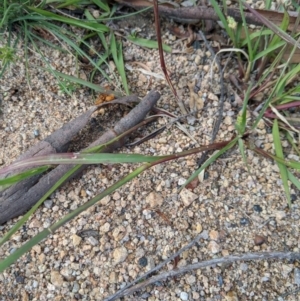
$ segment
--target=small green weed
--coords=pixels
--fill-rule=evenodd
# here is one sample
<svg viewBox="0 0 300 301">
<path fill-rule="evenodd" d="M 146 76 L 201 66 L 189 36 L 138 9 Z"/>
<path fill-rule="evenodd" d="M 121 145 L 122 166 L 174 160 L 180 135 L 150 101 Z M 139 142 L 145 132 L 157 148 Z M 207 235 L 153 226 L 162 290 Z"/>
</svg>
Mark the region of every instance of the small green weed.
<svg viewBox="0 0 300 301">
<path fill-rule="evenodd" d="M 0 60 L 3 66 L 7 64 L 12 63 L 16 60 L 16 56 L 15 51 L 14 49 L 8 46 L 3 46 L 5 47 L 0 47 Z"/>
<path fill-rule="evenodd" d="M 62 79 L 58 84 L 59 88 L 62 93 L 69 94 L 73 94 L 80 86 L 79 84 L 73 81 L 71 81 L 66 79 Z"/>
</svg>

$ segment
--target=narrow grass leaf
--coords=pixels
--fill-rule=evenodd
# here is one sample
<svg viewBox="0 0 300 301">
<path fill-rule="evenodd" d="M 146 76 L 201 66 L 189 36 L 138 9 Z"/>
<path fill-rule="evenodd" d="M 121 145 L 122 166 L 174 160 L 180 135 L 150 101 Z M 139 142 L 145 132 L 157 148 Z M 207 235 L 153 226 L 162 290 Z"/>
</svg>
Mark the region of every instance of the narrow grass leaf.
<svg viewBox="0 0 300 301">
<path fill-rule="evenodd" d="M 239 135 L 243 136 L 245 132 L 247 123 L 247 108 L 249 97 L 251 90 L 251 85 L 249 85 L 244 97 L 243 104 L 242 108 L 237 117 L 237 120 L 235 124 L 235 127 Z"/>
<path fill-rule="evenodd" d="M 285 9 L 284 12 L 282 22 L 279 28 L 283 31 L 286 32 L 287 29 L 289 24 L 289 15 Z M 273 38 L 268 46 L 272 47 L 273 46 L 277 44 L 282 41 L 282 38 L 280 36 L 276 35 L 274 35 Z"/>
<path fill-rule="evenodd" d="M 158 42 L 156 41 L 140 38 L 137 37 L 133 35 L 129 35 L 125 37 L 125 38 L 131 42 L 139 46 L 152 49 L 158 49 Z M 172 48 L 169 46 L 165 44 L 162 45 L 164 51 L 170 53 L 172 52 Z"/>
<path fill-rule="evenodd" d="M 24 160 L 19 161 L 14 163 L 7 167 L 0 170 L 0 174 L 4 174 L 8 171 L 10 172 L 20 168 L 28 168 L 28 167 L 53 164 L 53 165 L 64 164 L 84 164 L 82 165 L 91 164 L 106 164 L 129 163 L 136 163 L 153 162 L 166 157 L 167 156 L 148 156 L 137 154 L 122 154 L 102 153 L 98 154 L 76 153 L 61 153 L 57 154 L 53 154 L 45 156 L 37 156 Z"/>
<path fill-rule="evenodd" d="M 286 42 L 282 41 L 279 41 L 278 43 L 271 46 L 269 46 L 265 49 L 256 54 L 253 60 L 254 61 L 255 61 L 263 57 L 267 56 L 271 54 L 274 54 L 274 51 L 277 49 L 286 45 Z"/>
<path fill-rule="evenodd" d="M 270 107 L 275 114 L 278 118 L 279 119 L 294 131 L 297 133 L 300 133 L 300 131 L 290 124 L 286 118 L 281 114 L 280 113 L 275 107 L 270 104 Z"/>
<path fill-rule="evenodd" d="M 96 5 L 107 13 L 111 12 L 110 11 L 110 9 L 107 3 L 105 2 L 107 1 L 92 0 L 92 2 L 96 4 Z"/>
<path fill-rule="evenodd" d="M 235 137 L 232 141 L 228 143 L 225 147 L 220 150 L 215 154 L 210 157 L 207 161 L 203 163 L 201 167 L 191 175 L 188 179 L 180 188 L 180 190 L 181 190 L 198 176 L 202 171 L 203 170 L 215 161 L 216 161 L 218 157 L 219 157 L 228 150 L 234 146 L 237 142 L 239 138 L 240 137 Z"/>
<path fill-rule="evenodd" d="M 40 174 L 44 172 L 49 169 L 50 166 L 41 166 L 43 167 L 34 168 L 18 174 L 13 176 L 8 177 L 4 179 L 0 179 L 0 185 L 10 185 L 25 179 L 35 175 Z"/>
<path fill-rule="evenodd" d="M 300 151 L 299 147 L 295 144 L 294 139 L 292 135 L 288 130 L 286 133 L 286 137 L 289 142 L 292 146 L 294 150 L 298 155 L 299 157 L 300 155 Z"/>
<path fill-rule="evenodd" d="M 245 165 L 246 165 L 247 169 L 249 174 L 251 174 L 250 168 L 247 162 L 247 159 L 245 151 L 244 143 L 242 139 L 239 139 L 238 142 L 240 152 Z"/>
<path fill-rule="evenodd" d="M 102 24 L 95 23 L 89 22 L 82 20 L 78 20 L 58 15 L 54 13 L 41 9 L 33 7 L 28 7 L 28 9 L 41 15 L 47 18 L 48 19 L 58 21 L 63 23 L 90 30 L 95 31 L 105 32 L 109 32 L 109 28 L 106 26 Z"/>
<path fill-rule="evenodd" d="M 286 87 L 288 83 L 289 83 L 296 77 L 297 77 L 300 71 L 300 64 L 297 65 L 297 66 L 293 68 L 284 76 L 282 78 L 279 82 L 277 87 L 276 88 L 276 94 L 282 94 Z"/>
<path fill-rule="evenodd" d="M 79 84 L 87 87 L 95 91 L 103 93 L 111 93 L 118 96 L 121 96 L 121 93 L 109 90 L 107 90 L 104 88 L 100 86 L 84 80 L 70 75 L 65 74 L 55 70 L 52 70 L 51 72 L 55 73 L 54 74 L 63 78 Z M 47 69 L 45 70 L 51 71 L 49 69 Z M 46 68 L 42 68 L 44 69 Z"/>
<path fill-rule="evenodd" d="M 252 41 L 251 41 L 249 32 L 247 24 L 245 17 L 245 13 L 243 8 L 242 1 L 239 1 L 239 6 L 242 19 L 243 23 L 244 30 L 245 32 L 246 38 L 245 38 L 247 42 L 249 58 L 249 64 L 252 64 L 254 60 L 254 56 L 253 47 Z M 251 68 L 249 67 L 248 69 L 250 70 Z"/>
<path fill-rule="evenodd" d="M 111 33 L 111 37 L 110 41 L 111 51 L 115 64 L 121 77 L 123 86 L 125 91 L 128 96 L 129 94 L 129 89 L 127 83 L 126 75 L 125 71 L 125 67 L 123 59 L 122 47 L 122 43 L 117 41 L 112 31 Z"/>
<path fill-rule="evenodd" d="M 224 15 L 217 1 L 215 0 L 211 0 L 211 3 L 214 9 L 222 23 L 225 28 L 226 31 L 232 41 L 235 41 L 235 38 L 233 33 L 231 29 L 229 28 L 228 23 L 225 16 Z"/>
<path fill-rule="evenodd" d="M 274 24 L 266 18 L 260 14 L 247 3 L 245 2 L 243 2 L 243 3 L 250 12 L 254 14 L 254 16 L 258 18 L 263 24 L 272 30 L 275 34 L 279 36 L 284 40 L 289 43 L 298 48 L 300 48 L 300 47 L 299 43 L 295 41 L 295 39 L 291 37 L 288 33 L 285 32 L 280 28 Z"/>
<path fill-rule="evenodd" d="M 300 182 L 298 178 L 296 178 L 288 169 L 288 177 L 291 182 L 295 185 L 298 190 L 300 190 Z"/>
</svg>

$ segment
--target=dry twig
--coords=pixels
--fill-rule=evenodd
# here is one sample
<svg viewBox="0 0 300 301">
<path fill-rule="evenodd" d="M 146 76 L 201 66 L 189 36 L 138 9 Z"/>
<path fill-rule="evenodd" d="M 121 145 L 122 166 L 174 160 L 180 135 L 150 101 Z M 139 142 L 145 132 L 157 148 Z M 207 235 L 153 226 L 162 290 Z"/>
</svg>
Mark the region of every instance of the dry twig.
<svg viewBox="0 0 300 301">
<path fill-rule="evenodd" d="M 225 264 L 225 265 L 240 261 L 254 261 L 258 260 L 281 259 L 300 259 L 300 253 L 288 252 L 266 252 L 262 253 L 248 253 L 241 255 L 233 255 L 225 257 L 208 260 L 185 266 L 177 269 L 162 273 L 156 276 L 154 276 L 144 281 L 133 286 L 132 285 L 137 282 L 136 280 L 131 284 L 127 285 L 125 290 L 121 290 L 114 295 L 104 300 L 106 301 L 112 301 L 122 297 L 133 293 L 146 287 L 147 286 L 156 282 L 166 280 L 167 278 L 174 277 L 187 272 L 190 272 L 197 269 L 201 269 L 219 264 Z M 139 281 L 146 278 L 149 274 L 149 272 L 138 278 Z M 174 258 L 174 255 L 171 257 Z"/>
<path fill-rule="evenodd" d="M 212 134 L 211 141 L 209 142 L 213 143 L 216 137 L 220 127 L 222 120 L 223 116 L 223 112 L 225 96 L 225 90 L 223 76 L 223 72 L 221 64 L 219 59 L 215 54 L 212 48 L 209 44 L 205 36 L 202 31 L 198 31 L 205 44 L 207 48 L 210 52 L 212 55 L 213 62 L 215 60 L 218 66 L 220 79 L 219 81 L 220 83 L 220 87 L 221 93 L 219 101 L 218 116 L 217 120 L 215 123 Z M 197 162 L 198 166 L 201 166 L 206 160 L 208 156 L 208 152 L 204 152 Z"/>
<path fill-rule="evenodd" d="M 161 32 L 160 25 L 159 14 L 159 10 L 157 0 L 154 0 L 154 5 L 155 25 L 157 37 L 159 54 L 161 67 L 166 79 L 173 94 L 177 100 L 181 111 L 183 115 L 187 114 L 183 101 L 179 97 L 174 87 L 168 74 L 164 58 L 164 56 L 162 44 Z"/>
</svg>

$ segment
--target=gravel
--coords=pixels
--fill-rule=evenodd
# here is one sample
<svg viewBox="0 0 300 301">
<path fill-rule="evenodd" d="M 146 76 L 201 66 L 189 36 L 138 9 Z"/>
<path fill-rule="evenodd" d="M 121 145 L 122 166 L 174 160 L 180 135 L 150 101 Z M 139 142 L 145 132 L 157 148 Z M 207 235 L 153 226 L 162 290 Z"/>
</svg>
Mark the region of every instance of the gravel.
<svg viewBox="0 0 300 301">
<path fill-rule="evenodd" d="M 102 300 L 115 292 L 186 245 L 200 232 L 201 238 L 197 244 L 181 255 L 177 264 L 181 266 L 217 257 L 248 252 L 279 251 L 299 252 L 299 197 L 295 197 L 290 211 L 287 205 L 277 166 L 273 162 L 258 156 L 250 150 L 246 151 L 250 175 L 238 150 L 233 149 L 206 169 L 206 178 L 200 178 L 196 187 L 179 191 L 180 186 L 197 167 L 198 154 L 152 168 L 101 201 L 45 239 L 0 275 L 0 300 Z M 41 64 L 38 54 L 29 52 L 30 87 L 26 80 L 23 45 L 19 43 L 17 51 L 21 61 L 11 67 L 0 80 L 3 101 L 0 134 L 0 157 L 3 165 L 8 165 L 20 154 L 71 119 L 86 111 L 93 103 L 92 95 L 86 89 L 80 89 L 70 97 L 60 92 L 55 80 L 52 76 L 33 66 Z M 300 286 L 298 262 L 260 261 L 212 267 L 194 271 L 146 288 L 132 296 L 127 296 L 123 300 L 276 300 L 288 292 L 292 292 Z M 20 230 L 0 250 L 0 258 L 4 258 L 33 236 L 111 185 L 134 169 L 133 164 L 92 166 L 80 178 L 73 180 L 53 194 L 28 221 L 27 227 Z M 189 84 L 193 82 L 197 72 L 209 69 L 211 61 L 206 55 L 203 44 L 201 48 L 192 53 L 166 54 L 166 64 L 180 96 L 188 104 L 190 96 Z M 195 143 L 174 125 L 160 135 L 132 149 L 122 148 L 121 152 L 162 155 L 188 149 Z M 165 81 L 159 78 L 146 76 L 140 70 L 127 71 L 131 91 L 143 97 L 151 88 L 157 88 L 162 95 L 158 106 L 176 114 L 180 114 L 178 107 Z M 218 97 L 210 91 L 201 91 L 213 94 L 205 99 L 203 109 L 184 125 L 199 145 L 208 144 L 215 120 L 218 107 Z M 124 50 L 128 65 L 135 69 L 135 62 L 140 62 L 155 73 L 160 74 L 158 51 L 140 48 L 124 40 Z M 217 140 L 231 139 L 234 134 L 234 124 L 238 111 L 229 98 L 225 100 L 224 119 Z M 76 71 L 74 58 L 40 46 L 49 54 L 48 61 L 60 71 L 75 75 Z M 118 110 L 114 108 L 105 109 L 101 118 L 101 127 L 108 128 L 127 111 L 122 107 Z M 267 126 L 262 123 L 258 136 L 263 148 L 272 150 L 272 135 L 266 134 Z M 0 226 L 0 236 L 7 232 L 19 218 Z M 150 33 L 153 29 L 153 20 L 141 19 Z M 176 39 L 168 32 L 163 38 L 169 44 Z M 283 300 L 296 300 L 297 295 L 290 293 Z M 158 127 L 167 121 L 161 118 L 152 128 Z M 173 263 L 169 263 L 163 270 L 174 269 Z M 177 43 L 174 47 L 183 51 L 184 46 Z M 209 71 L 204 73 L 205 79 L 209 80 Z M 299 193 L 291 189 L 293 196 Z"/>
</svg>

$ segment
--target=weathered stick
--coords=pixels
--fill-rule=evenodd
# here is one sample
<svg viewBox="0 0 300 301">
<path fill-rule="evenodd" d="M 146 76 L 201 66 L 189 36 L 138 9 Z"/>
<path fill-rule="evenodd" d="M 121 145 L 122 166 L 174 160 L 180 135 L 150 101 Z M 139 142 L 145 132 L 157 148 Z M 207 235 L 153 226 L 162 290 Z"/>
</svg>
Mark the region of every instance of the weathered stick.
<svg viewBox="0 0 300 301">
<path fill-rule="evenodd" d="M 76 165 L 60 165 L 42 177 L 39 175 L 18 183 L 0 193 L 0 224 L 4 223 L 10 219 L 19 215 L 27 211 L 69 170 Z M 158 100 L 161 95 L 155 91 L 151 91 L 143 100 L 115 125 L 114 129 L 108 131 L 97 140 L 90 145 L 89 148 L 97 145 L 106 143 L 112 139 L 118 136 L 143 120 L 147 114 L 151 110 Z M 46 154 L 50 154 L 49 149 L 53 152 L 63 151 L 63 140 L 56 131 L 55 133 L 51 135 L 51 139 L 46 138 L 47 142 L 51 147 L 40 148 L 43 150 L 48 149 Z M 92 107 L 87 113 L 83 114 L 84 118 L 80 119 L 80 122 L 87 123 L 88 119 L 97 107 Z M 104 151 L 109 152 L 123 145 L 125 141 L 117 141 Z M 27 152 L 22 156 L 22 159 L 29 155 L 27 153 L 36 154 L 44 154 L 34 148 L 34 152 Z M 68 128 L 73 125 L 77 119 L 73 121 L 62 128 Z M 85 165 L 75 174 L 77 175 L 88 165 Z M 52 137 L 57 137 L 58 141 L 57 141 Z"/>
<path fill-rule="evenodd" d="M 123 297 L 131 294 L 138 290 L 140 290 L 149 285 L 157 282 L 165 280 L 170 277 L 175 277 L 181 274 L 192 271 L 197 269 L 201 269 L 219 264 L 228 264 L 240 261 L 254 261 L 259 260 L 282 259 L 300 259 L 300 253 L 288 252 L 265 252 L 263 253 L 248 253 L 240 255 L 232 255 L 225 257 L 213 259 L 189 265 L 176 269 L 166 272 L 160 274 L 152 277 L 148 279 L 129 288 L 121 293 L 117 292 L 117 293 L 105 299 L 104 301 L 112 301 Z"/>
<path fill-rule="evenodd" d="M 172 8 L 168 5 L 163 5 L 163 4 L 159 6 L 159 15 L 166 17 L 171 18 L 175 21 L 182 23 L 190 24 L 197 23 L 202 20 L 212 20 L 219 21 L 219 18 L 213 7 L 203 6 L 184 7 L 176 8 Z M 272 22 L 279 26 L 283 19 L 284 14 L 282 12 L 278 12 L 269 10 L 262 10 L 256 9 L 257 12 L 261 14 Z M 149 1 L 137 1 L 119 0 L 115 0 L 118 2 L 136 9 L 142 9 L 154 5 Z M 244 13 L 247 24 L 260 25 L 260 26 L 264 25 L 259 18 L 258 18 L 252 13 L 246 10 Z M 235 8 L 227 8 L 227 15 L 232 17 L 238 22 L 243 22 L 240 10 Z M 289 30 L 292 30 L 296 22 L 298 12 L 288 11 L 290 19 Z M 298 25 L 298 31 L 300 26 Z"/>
</svg>

